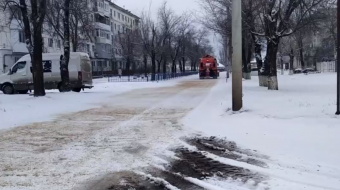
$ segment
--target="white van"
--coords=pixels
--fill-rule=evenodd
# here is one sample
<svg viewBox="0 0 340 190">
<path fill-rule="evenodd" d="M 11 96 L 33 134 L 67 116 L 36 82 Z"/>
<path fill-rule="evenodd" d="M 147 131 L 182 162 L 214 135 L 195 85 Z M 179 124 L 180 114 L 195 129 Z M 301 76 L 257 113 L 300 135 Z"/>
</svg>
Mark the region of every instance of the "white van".
<svg viewBox="0 0 340 190">
<path fill-rule="evenodd" d="M 16 93 L 25 94 L 30 90 L 33 90 L 33 85 L 32 68 L 31 59 L 29 53 L 18 60 L 10 69 L 7 73 L 0 75 L 0 90 L 5 94 L 12 94 Z M 70 86 L 73 91 L 78 92 L 85 88 L 92 88 L 92 69 L 91 64 L 88 53 L 76 52 L 70 52 L 69 70 L 69 74 Z M 61 89 L 60 63 L 60 59 L 61 53 L 42 53 L 43 62 L 44 78 L 45 89 Z"/>
</svg>

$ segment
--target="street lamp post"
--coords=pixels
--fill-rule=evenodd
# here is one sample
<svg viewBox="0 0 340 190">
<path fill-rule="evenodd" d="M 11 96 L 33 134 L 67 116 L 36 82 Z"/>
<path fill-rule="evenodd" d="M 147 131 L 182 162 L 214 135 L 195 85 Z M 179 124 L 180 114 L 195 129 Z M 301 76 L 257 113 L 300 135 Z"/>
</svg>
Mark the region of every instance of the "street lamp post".
<svg viewBox="0 0 340 190">
<path fill-rule="evenodd" d="M 340 0 L 337 0 L 337 110 L 336 115 L 340 115 L 340 61 L 339 57 L 340 53 Z"/>
<path fill-rule="evenodd" d="M 237 111 L 241 110 L 243 105 L 242 104 L 242 45 L 242 17 L 241 0 L 233 0 L 232 5 L 232 109 L 233 111 Z"/>
</svg>

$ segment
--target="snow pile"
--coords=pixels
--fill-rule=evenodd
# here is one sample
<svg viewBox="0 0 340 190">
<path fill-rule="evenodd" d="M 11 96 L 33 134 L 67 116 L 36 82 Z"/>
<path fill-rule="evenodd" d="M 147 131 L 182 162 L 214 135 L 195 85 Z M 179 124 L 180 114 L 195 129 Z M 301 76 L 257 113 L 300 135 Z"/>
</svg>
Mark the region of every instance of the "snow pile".
<svg viewBox="0 0 340 190">
<path fill-rule="evenodd" d="M 279 76 L 279 91 L 269 91 L 264 88 L 258 87 L 258 79 L 254 77 L 251 81 L 243 81 L 244 109 L 240 112 L 230 112 L 232 102 L 231 91 L 231 80 L 226 83 L 222 80 L 212 89 L 208 98 L 183 120 L 184 124 L 189 127 L 202 132 L 207 135 L 226 137 L 230 140 L 235 141 L 239 146 L 257 151 L 270 157 L 267 161 L 269 168 L 264 169 L 225 159 L 215 158 L 221 162 L 246 168 L 268 175 L 272 179 L 268 182 L 273 189 L 337 189 L 340 185 L 340 155 L 339 151 L 340 143 L 339 137 L 340 131 L 339 125 L 340 118 L 335 116 L 336 106 L 336 74 L 317 74 L 309 75 Z"/>
</svg>

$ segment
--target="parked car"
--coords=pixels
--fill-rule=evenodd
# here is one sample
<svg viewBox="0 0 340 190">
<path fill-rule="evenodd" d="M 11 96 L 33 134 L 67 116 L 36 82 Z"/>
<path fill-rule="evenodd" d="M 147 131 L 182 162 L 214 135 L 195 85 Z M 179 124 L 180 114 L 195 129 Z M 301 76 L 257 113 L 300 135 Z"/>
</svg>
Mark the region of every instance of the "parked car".
<svg viewBox="0 0 340 190">
<path fill-rule="evenodd" d="M 312 68 L 307 68 L 302 71 L 302 72 L 306 74 L 312 72 L 316 72 L 316 69 Z"/>
<path fill-rule="evenodd" d="M 33 90 L 33 82 L 32 69 L 31 58 L 29 54 L 19 59 L 10 69 L 7 73 L 0 75 L 0 90 L 5 94 L 12 94 L 16 93 L 25 94 L 30 90 Z M 78 92 L 85 88 L 92 88 L 92 68 L 90 60 L 88 54 L 80 52 L 70 52 L 69 70 L 69 74 L 70 86 L 73 91 Z M 60 71 L 60 59 L 61 53 L 45 53 L 42 55 L 43 59 L 43 66 L 45 89 L 59 89 L 61 92 L 62 90 Z"/>
<path fill-rule="evenodd" d="M 298 74 L 302 73 L 302 69 L 298 68 L 296 69 L 294 69 L 294 74 Z"/>
</svg>

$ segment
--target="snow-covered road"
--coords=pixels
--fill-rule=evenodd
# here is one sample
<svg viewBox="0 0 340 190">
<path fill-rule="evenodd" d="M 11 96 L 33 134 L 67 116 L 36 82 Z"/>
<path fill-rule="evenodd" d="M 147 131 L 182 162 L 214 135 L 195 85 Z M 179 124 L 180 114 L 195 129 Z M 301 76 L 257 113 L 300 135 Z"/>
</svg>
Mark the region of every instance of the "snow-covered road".
<svg viewBox="0 0 340 190">
<path fill-rule="evenodd" d="M 38 190 L 69 190 L 83 184 L 99 175 L 122 170 L 129 170 L 149 165 L 154 162 L 153 157 L 158 154 L 163 154 L 166 148 L 180 141 L 177 137 L 186 134 L 178 121 L 205 98 L 211 88 L 216 84 L 216 80 L 198 81 L 195 76 L 195 80 L 185 80 L 173 87 L 149 88 L 141 89 L 114 96 L 101 107 L 62 116 L 53 121 L 32 124 L 0 132 L 0 189 L 5 190 L 13 189 Z"/>
<path fill-rule="evenodd" d="M 0 131 L 0 190 L 123 190 L 127 189 L 210 190 L 244 190 L 248 189 L 257 190 L 339 190 L 340 185 L 339 122 L 339 117 L 334 116 L 335 106 L 335 74 L 317 74 L 309 75 L 279 76 L 280 91 L 270 91 L 258 86 L 257 78 L 243 82 L 244 96 L 244 110 L 237 112 L 230 111 L 231 101 L 231 82 L 226 83 L 224 76 L 217 80 L 198 80 L 196 75 L 171 82 L 143 84 L 126 84 L 123 90 L 119 84 L 104 83 L 98 86 L 107 86 L 88 94 L 51 94 L 50 98 L 41 100 L 62 107 L 66 104 L 75 104 L 88 103 L 82 107 L 71 109 L 53 109 L 44 113 L 42 107 L 31 103 L 40 99 L 29 99 L 27 103 L 20 95 L 20 101 L 2 104 L 8 111 L 0 116 L 17 112 L 24 113 L 28 109 L 18 110 L 21 104 L 34 106 L 38 114 L 48 116 L 67 112 L 55 119 L 43 120 L 31 113 L 31 120 L 40 122 Z M 12 115 L 7 123 L 12 125 L 16 117 Z M 90 97 L 100 98 L 94 106 L 90 104 L 95 102 Z M 120 87 L 116 90 L 110 87 Z M 17 97 L 4 97 L 9 99 Z"/>
</svg>

